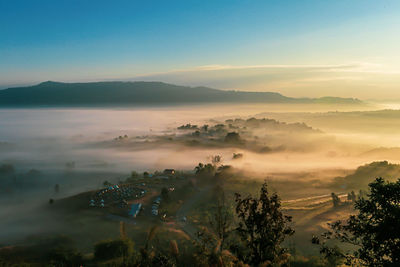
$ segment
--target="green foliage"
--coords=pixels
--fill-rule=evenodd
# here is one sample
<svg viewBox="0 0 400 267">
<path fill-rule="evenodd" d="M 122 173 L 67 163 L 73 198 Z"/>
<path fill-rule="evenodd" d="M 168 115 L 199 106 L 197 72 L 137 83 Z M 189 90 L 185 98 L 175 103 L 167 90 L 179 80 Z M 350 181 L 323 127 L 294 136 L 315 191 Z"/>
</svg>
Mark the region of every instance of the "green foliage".
<svg viewBox="0 0 400 267">
<path fill-rule="evenodd" d="M 313 243 L 320 245 L 320 251 L 326 258 L 334 256 L 335 257 L 346 259 L 348 264 L 357 263 L 368 266 L 400 266 L 400 179 L 395 182 L 387 182 L 381 178 L 377 178 L 375 181 L 369 184 L 370 192 L 367 198 L 361 198 L 355 201 L 355 208 L 359 214 L 350 216 L 346 222 L 338 221 L 329 225 L 332 230 L 322 235 L 322 241 L 317 237 L 313 237 Z M 354 249 L 348 252 L 343 252 L 336 248 L 328 246 L 327 241 L 333 238 L 345 243 L 352 245 Z"/>
<path fill-rule="evenodd" d="M 268 191 L 266 182 L 261 186 L 259 199 L 249 196 L 242 199 L 241 195 L 236 193 L 236 212 L 239 218 L 239 224 L 236 230 L 240 236 L 245 245 L 251 251 L 245 257 L 246 262 L 256 266 L 263 264 L 282 264 L 287 261 L 288 257 L 287 250 L 281 247 L 281 243 L 285 240 L 286 237 L 292 235 L 295 231 L 287 224 L 292 221 L 290 216 L 286 216 L 282 213 L 280 200 L 276 192 L 270 195 Z"/>
</svg>

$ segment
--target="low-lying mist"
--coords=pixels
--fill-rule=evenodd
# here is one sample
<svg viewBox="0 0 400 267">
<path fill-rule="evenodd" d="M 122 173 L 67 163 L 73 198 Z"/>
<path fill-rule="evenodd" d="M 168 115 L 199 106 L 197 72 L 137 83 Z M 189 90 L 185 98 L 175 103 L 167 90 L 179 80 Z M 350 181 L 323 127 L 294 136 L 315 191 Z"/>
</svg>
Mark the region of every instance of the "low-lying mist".
<svg viewBox="0 0 400 267">
<path fill-rule="evenodd" d="M 352 124 L 348 113 L 337 113 L 331 121 L 324 121 L 325 116 L 331 120 L 332 115 L 323 115 L 331 108 L 324 106 L 308 106 L 250 105 L 212 106 L 162 107 L 126 109 L 6 109 L 0 111 L 0 165 L 13 165 L 13 173 L 1 176 L 0 199 L 0 227 L 7 230 L 0 233 L 0 244 L 5 244 L 54 226 L 58 222 L 43 210 L 50 198 L 60 198 L 103 187 L 103 181 L 117 182 L 127 177 L 132 170 L 140 172 L 162 170 L 168 168 L 180 170 L 192 170 L 200 162 L 209 162 L 211 155 L 222 155 L 222 164 L 231 165 L 244 172 L 251 173 L 251 178 L 292 179 L 315 179 L 327 182 L 340 175 L 372 161 L 389 159 L 393 162 L 400 162 L 396 147 L 396 130 L 391 136 L 390 131 L 397 127 L 393 125 L 393 111 L 373 117 L 374 121 L 379 121 L 380 132 L 374 135 L 373 127 L 347 127 Z M 277 119 L 264 126 L 254 126 L 245 122 L 256 114 L 256 118 Z M 355 125 L 360 124 L 360 119 L 369 120 L 364 118 L 369 113 L 357 112 L 353 117 Z M 239 133 L 241 139 L 230 141 L 225 137 L 230 132 Z M 194 125 L 198 128 L 181 130 L 177 128 L 186 124 Z M 243 119 L 239 128 L 234 119 Z M 54 189 L 57 184 L 61 191 L 56 195 Z M 218 131 L 219 124 L 224 124 L 225 130 Z M 384 138 L 380 135 L 387 126 Z M 204 130 L 202 125 L 208 125 L 209 129 Z M 346 117 L 340 126 L 342 115 Z M 215 130 L 211 135 L 209 128 Z"/>
</svg>

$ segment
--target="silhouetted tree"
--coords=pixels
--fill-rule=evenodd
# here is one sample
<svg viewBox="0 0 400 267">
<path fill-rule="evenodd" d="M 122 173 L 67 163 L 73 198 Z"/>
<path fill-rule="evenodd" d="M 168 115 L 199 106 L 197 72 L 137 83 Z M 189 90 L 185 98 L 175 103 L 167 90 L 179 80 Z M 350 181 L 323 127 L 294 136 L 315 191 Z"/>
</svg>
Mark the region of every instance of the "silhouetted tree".
<svg viewBox="0 0 400 267">
<path fill-rule="evenodd" d="M 168 202 L 170 201 L 169 190 L 165 187 L 163 187 L 161 191 L 161 196 L 163 201 Z"/>
<path fill-rule="evenodd" d="M 341 202 L 340 198 L 333 192 L 331 193 L 332 201 L 333 205 L 335 208 L 339 206 Z"/>
<path fill-rule="evenodd" d="M 213 155 L 215 156 L 211 156 L 211 161 L 213 165 L 218 165 L 220 162 L 221 164 L 222 158 L 220 155 Z"/>
<path fill-rule="evenodd" d="M 356 201 L 356 195 L 354 191 L 350 191 L 352 192 L 348 193 L 347 197 L 347 201 L 348 200 L 352 202 Z"/>
<path fill-rule="evenodd" d="M 134 179 L 135 179 L 139 178 L 139 174 L 135 171 L 132 171 L 131 174 L 131 178 Z"/>
<path fill-rule="evenodd" d="M 286 216 L 282 213 L 280 200 L 276 192 L 270 195 L 267 189 L 266 181 L 262 186 L 260 192 L 259 199 L 249 196 L 243 199 L 240 194 L 236 193 L 236 212 L 240 220 L 239 225 L 236 230 L 250 252 L 247 256 L 247 262 L 255 266 L 262 264 L 282 264 L 287 261 L 288 257 L 287 250 L 281 247 L 281 244 L 287 236 L 293 235 L 294 231 L 288 224 L 291 220 L 291 216 Z"/>
<path fill-rule="evenodd" d="M 231 210 L 229 206 L 227 206 L 226 201 L 224 190 L 221 186 L 217 185 L 214 189 L 214 193 L 216 201 L 216 205 L 212 207 L 210 219 L 210 223 L 219 240 L 220 240 L 220 244 L 221 248 L 224 248 L 226 238 L 227 238 L 229 233 L 232 231 L 231 227 L 233 220 L 233 215 Z"/>
<path fill-rule="evenodd" d="M 235 132 L 231 132 L 227 133 L 227 134 L 224 139 L 224 142 L 229 143 L 233 143 L 237 144 L 242 142 L 242 141 L 239 134 Z"/>
<path fill-rule="evenodd" d="M 198 130 L 197 130 L 191 134 L 193 135 L 191 136 L 198 137 L 200 136 L 200 131 Z"/>
<path fill-rule="evenodd" d="M 208 164 L 199 163 L 198 166 L 195 167 L 195 172 L 197 176 L 205 176 L 210 177 L 214 176 L 216 171 L 216 167 L 212 164 L 208 163 Z"/>
<path fill-rule="evenodd" d="M 329 257 L 333 255 L 345 259 L 347 264 L 359 264 L 369 266 L 400 266 L 400 179 L 396 182 L 387 182 L 381 178 L 377 178 L 375 181 L 369 184 L 370 193 L 368 194 L 368 198 L 361 198 L 355 201 L 355 208 L 359 213 L 356 215 L 351 215 L 345 222 L 339 221 L 329 224 L 331 231 L 327 232 L 322 235 L 322 240 L 318 237 L 313 237 L 313 243 L 320 245 L 320 251 L 325 257 Z M 344 252 L 336 247 L 330 247 L 327 241 L 331 239 L 336 239 L 341 242 L 353 245 L 353 249 L 348 252 Z"/>
</svg>

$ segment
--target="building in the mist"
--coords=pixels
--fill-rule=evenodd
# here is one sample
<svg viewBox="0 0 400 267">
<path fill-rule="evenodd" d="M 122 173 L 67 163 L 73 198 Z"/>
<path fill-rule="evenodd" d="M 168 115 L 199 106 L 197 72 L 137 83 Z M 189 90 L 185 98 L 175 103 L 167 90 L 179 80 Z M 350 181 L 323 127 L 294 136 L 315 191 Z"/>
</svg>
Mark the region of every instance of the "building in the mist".
<svg viewBox="0 0 400 267">
<path fill-rule="evenodd" d="M 175 175 L 175 170 L 173 169 L 165 169 L 163 173 L 165 175 L 172 176 L 170 175 Z"/>
<path fill-rule="evenodd" d="M 128 215 L 135 218 L 139 213 L 142 207 L 142 204 L 140 203 L 136 203 L 132 204 L 130 209 L 128 213 Z"/>
</svg>

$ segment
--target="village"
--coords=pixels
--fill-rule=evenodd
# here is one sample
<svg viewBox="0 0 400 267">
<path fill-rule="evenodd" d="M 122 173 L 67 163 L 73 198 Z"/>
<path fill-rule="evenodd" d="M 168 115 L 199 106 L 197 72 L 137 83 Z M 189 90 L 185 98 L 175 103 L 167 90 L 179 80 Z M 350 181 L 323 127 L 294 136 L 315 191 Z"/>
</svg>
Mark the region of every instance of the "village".
<svg viewBox="0 0 400 267">
<path fill-rule="evenodd" d="M 146 212 L 146 215 L 150 215 L 157 219 L 161 214 L 161 219 L 166 219 L 167 215 L 166 213 L 160 214 L 160 205 L 163 200 L 163 196 L 168 199 L 168 192 L 171 192 L 175 190 L 175 186 L 181 184 L 185 177 L 178 175 L 174 169 L 165 169 L 162 173 L 158 172 L 154 174 L 146 174 L 141 177 L 137 177 L 136 181 L 128 178 L 126 182 L 114 185 L 110 184 L 104 188 L 93 192 L 88 205 L 90 208 L 101 209 L 110 214 L 128 218 L 129 219 L 137 218 L 141 212 Z"/>
</svg>

